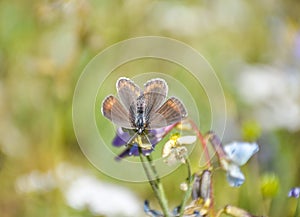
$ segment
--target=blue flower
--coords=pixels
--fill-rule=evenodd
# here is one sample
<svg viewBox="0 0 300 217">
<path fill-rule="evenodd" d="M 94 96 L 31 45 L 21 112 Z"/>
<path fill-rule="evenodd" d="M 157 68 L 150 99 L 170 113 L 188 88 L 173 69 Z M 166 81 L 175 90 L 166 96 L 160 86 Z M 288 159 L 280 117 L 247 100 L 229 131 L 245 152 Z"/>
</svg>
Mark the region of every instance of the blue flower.
<svg viewBox="0 0 300 217">
<path fill-rule="evenodd" d="M 113 140 L 112 142 L 113 146 L 117 147 L 126 146 L 127 148 L 116 157 L 116 160 L 120 160 L 125 157 L 130 156 L 139 156 L 139 147 L 138 143 L 133 141 L 133 143 L 129 144 L 128 144 L 135 134 L 136 133 L 132 130 L 125 129 L 121 128 L 118 128 L 117 131 L 116 135 Z M 148 131 L 146 136 L 144 135 L 142 136 L 142 140 L 146 143 L 150 143 L 151 147 L 151 149 L 142 149 L 143 154 L 145 155 L 149 155 L 154 149 L 154 148 L 158 142 L 162 139 L 166 132 L 166 128 L 160 128 L 158 129 L 153 129 Z"/>
<path fill-rule="evenodd" d="M 223 147 L 226 155 L 224 159 L 221 159 L 221 165 L 223 169 L 227 171 L 227 179 L 230 185 L 234 187 L 237 187 L 241 185 L 245 181 L 245 177 L 243 173 L 241 172 L 240 167 L 244 165 L 255 153 L 259 151 L 259 147 L 257 143 L 237 142 L 233 142 Z"/>
<path fill-rule="evenodd" d="M 299 198 L 300 194 L 300 187 L 295 187 L 291 188 L 288 194 L 288 198 L 289 197 Z"/>
<path fill-rule="evenodd" d="M 124 131 L 122 128 L 118 128 L 117 131 L 116 135 L 113 140 L 112 144 L 117 147 L 119 147 L 125 144 L 127 144 L 127 143 L 131 137 L 128 131 Z"/>
<path fill-rule="evenodd" d="M 144 205 L 144 211 L 148 216 L 155 217 L 163 217 L 163 214 L 160 212 L 156 210 L 150 209 L 149 201 L 147 200 L 145 200 Z"/>
</svg>

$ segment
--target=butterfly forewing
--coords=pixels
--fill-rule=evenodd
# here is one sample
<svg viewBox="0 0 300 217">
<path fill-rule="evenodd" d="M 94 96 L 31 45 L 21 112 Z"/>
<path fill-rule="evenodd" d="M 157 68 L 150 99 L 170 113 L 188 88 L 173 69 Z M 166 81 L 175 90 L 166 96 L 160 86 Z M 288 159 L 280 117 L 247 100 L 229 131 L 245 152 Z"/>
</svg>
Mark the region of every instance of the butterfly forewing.
<svg viewBox="0 0 300 217">
<path fill-rule="evenodd" d="M 140 89 L 134 82 L 127 78 L 126 78 L 123 77 L 118 80 L 116 85 L 117 87 L 117 91 L 120 99 L 123 104 L 127 109 L 128 110 L 130 110 L 130 107 L 134 107 L 136 103 L 137 98 L 141 95 L 141 91 Z"/>
<path fill-rule="evenodd" d="M 102 104 L 102 114 L 107 118 L 113 122 L 115 124 L 121 127 L 123 127 L 129 129 L 133 128 L 131 123 L 130 116 L 128 112 L 119 101 L 118 99 L 111 95 L 105 98 Z"/>
<path fill-rule="evenodd" d="M 176 123 L 187 117 L 187 113 L 186 109 L 183 104 L 180 100 L 174 97 L 170 97 L 160 108 L 159 107 L 151 117 L 150 115 L 149 123 L 149 127 L 152 128 L 159 128 L 168 126 Z"/>
<path fill-rule="evenodd" d="M 156 78 L 158 79 L 152 79 L 145 83 L 144 88 L 145 108 L 145 113 L 146 119 L 154 113 L 162 104 L 165 100 L 167 95 L 168 89 L 167 83 L 164 80 L 160 79 Z"/>
</svg>

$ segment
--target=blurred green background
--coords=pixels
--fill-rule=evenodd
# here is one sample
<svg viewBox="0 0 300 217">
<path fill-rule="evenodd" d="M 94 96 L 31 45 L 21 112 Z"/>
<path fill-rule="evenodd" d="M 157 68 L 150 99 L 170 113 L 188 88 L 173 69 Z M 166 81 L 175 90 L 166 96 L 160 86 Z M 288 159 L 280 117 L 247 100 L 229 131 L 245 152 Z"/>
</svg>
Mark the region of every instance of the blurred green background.
<svg viewBox="0 0 300 217">
<path fill-rule="evenodd" d="M 247 181 L 239 188 L 230 188 L 226 182 L 225 173 L 218 169 L 214 175 L 216 209 L 228 204 L 236 205 L 258 215 L 279 216 L 292 216 L 297 201 L 286 197 L 290 187 L 300 185 L 300 165 L 298 161 L 300 154 L 300 2 L 296 0 L 278 1 L 273 0 L 251 1 L 230 0 L 178 1 L 129 0 L 123 1 L 86 1 L 82 0 L 58 1 L 33 1 L 1 0 L 0 6 L 0 217 L 20 216 L 24 217 L 47 216 L 142 216 L 143 201 L 148 198 L 154 207 L 158 207 L 148 183 L 132 183 L 122 182 L 106 176 L 91 165 L 82 153 L 74 135 L 72 123 L 72 99 L 77 80 L 87 63 L 102 50 L 115 43 L 132 37 L 152 35 L 170 37 L 181 41 L 196 49 L 208 60 L 215 70 L 224 88 L 227 106 L 227 122 L 225 134 L 223 138 L 225 143 L 234 140 L 257 140 L 262 150 L 243 168 Z M 162 179 L 172 208 L 180 202 L 182 193 L 179 189 L 179 184 L 184 181 L 183 168 Z M 201 112 L 203 124 L 200 129 L 204 132 L 210 130 L 207 124 L 210 120 L 209 108 L 205 102 Z M 195 96 L 201 108 L 201 102 L 207 100 L 204 93 Z M 119 74 L 115 72 L 115 76 L 109 79 L 113 88 Z M 135 65 L 129 65 L 120 71 L 135 70 Z M 187 77 L 181 78 L 183 83 L 194 82 Z M 145 68 L 150 71 L 155 64 L 150 62 Z M 112 131 L 105 139 L 110 140 L 114 136 Z M 160 71 L 157 66 L 152 71 Z M 174 68 L 180 74 L 181 69 Z M 195 158 L 194 167 L 198 166 Z"/>
</svg>

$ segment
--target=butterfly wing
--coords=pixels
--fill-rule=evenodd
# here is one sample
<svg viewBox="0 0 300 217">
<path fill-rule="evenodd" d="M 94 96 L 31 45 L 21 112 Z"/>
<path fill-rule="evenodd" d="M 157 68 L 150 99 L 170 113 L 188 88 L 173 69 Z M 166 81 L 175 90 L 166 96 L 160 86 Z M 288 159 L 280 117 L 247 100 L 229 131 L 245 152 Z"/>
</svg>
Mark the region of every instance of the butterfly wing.
<svg viewBox="0 0 300 217">
<path fill-rule="evenodd" d="M 136 102 L 137 98 L 141 95 L 141 91 L 139 87 L 131 80 L 127 78 L 123 77 L 119 78 L 116 84 L 117 91 L 120 99 L 123 105 L 124 105 L 129 111 L 131 106 L 131 109 L 136 106 Z"/>
<path fill-rule="evenodd" d="M 115 97 L 111 95 L 105 98 L 102 104 L 102 111 L 101 109 L 103 116 L 104 116 L 115 124 L 119 126 L 125 128 L 130 129 L 134 128 L 132 126 L 129 113 L 123 106 L 116 97 Z"/>
<path fill-rule="evenodd" d="M 187 111 L 185 107 L 181 101 L 178 98 L 174 97 L 170 97 L 162 106 L 158 108 L 152 116 L 150 116 L 149 123 L 149 128 L 159 128 L 168 126 L 176 123 L 187 117 Z"/>
<path fill-rule="evenodd" d="M 148 81 L 144 84 L 144 89 L 145 109 L 145 117 L 146 121 L 150 119 L 150 118 L 161 105 L 162 105 L 166 98 L 168 90 L 168 86 L 166 82 L 162 79 L 161 79 L 155 78 L 157 79 L 152 79 Z"/>
</svg>

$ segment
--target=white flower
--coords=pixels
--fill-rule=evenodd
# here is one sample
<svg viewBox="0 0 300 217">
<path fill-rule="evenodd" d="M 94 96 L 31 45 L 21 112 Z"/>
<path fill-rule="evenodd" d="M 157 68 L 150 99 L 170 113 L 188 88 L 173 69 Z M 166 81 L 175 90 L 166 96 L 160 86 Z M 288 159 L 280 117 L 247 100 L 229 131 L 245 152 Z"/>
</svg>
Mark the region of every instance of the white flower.
<svg viewBox="0 0 300 217">
<path fill-rule="evenodd" d="M 22 175 L 23 176 L 17 178 L 16 183 L 16 190 L 20 193 L 42 192 L 47 192 L 52 190 L 57 187 L 57 184 L 53 176 L 52 170 L 45 173 L 35 170 L 28 174 Z"/>
<path fill-rule="evenodd" d="M 291 71 L 279 70 L 271 66 L 263 66 L 250 66 L 240 73 L 238 77 L 237 84 L 238 92 L 244 101 L 253 107 L 253 115 L 260 124 L 264 130 L 271 130 L 279 128 L 284 128 L 292 131 L 296 131 L 300 129 L 300 106 L 299 102 L 300 92 L 300 76 L 298 72 L 296 73 Z"/>
<path fill-rule="evenodd" d="M 239 166 L 241 166 L 245 164 L 255 153 L 259 151 L 259 147 L 257 144 L 257 143 L 237 142 L 233 142 L 229 144 L 228 143 L 225 147 L 224 145 L 224 150 L 228 158 L 234 163 Z"/>
<path fill-rule="evenodd" d="M 223 147 L 226 155 L 226 159 L 222 159 L 222 168 L 227 171 L 227 179 L 230 185 L 236 187 L 240 186 L 245 180 L 245 178 L 243 174 L 240 169 L 240 166 L 243 166 L 255 153 L 259 151 L 259 147 L 257 143 L 237 142 L 233 142 Z"/>
<path fill-rule="evenodd" d="M 140 212 L 139 203 L 141 202 L 130 191 L 122 187 L 117 186 L 112 184 L 101 182 L 93 176 L 88 175 L 79 177 L 71 183 L 69 187 L 65 190 L 65 196 L 68 204 L 75 209 L 80 210 L 87 208 L 93 213 L 98 215 L 115 216 L 133 216 Z"/>
<path fill-rule="evenodd" d="M 165 158 L 164 162 L 171 166 L 172 165 L 176 164 L 178 162 L 185 163 L 185 155 L 186 157 L 188 151 L 186 147 L 182 145 L 192 144 L 196 141 L 196 137 L 194 136 L 187 136 L 179 137 L 179 135 L 178 134 L 174 134 L 170 139 L 164 146 L 163 148 L 162 157 Z"/>
<path fill-rule="evenodd" d="M 113 217 L 116 216 L 140 216 L 141 211 L 139 198 L 134 195 L 131 191 L 123 187 L 101 181 L 87 171 L 80 167 L 73 166 L 67 163 L 61 163 L 55 168 L 46 172 L 34 171 L 17 178 L 16 183 L 16 191 L 21 194 L 35 192 L 46 193 L 55 189 L 59 189 L 64 196 L 68 205 L 77 210 L 87 209 L 92 213 L 96 215 L 101 215 Z"/>
</svg>

